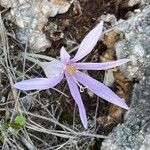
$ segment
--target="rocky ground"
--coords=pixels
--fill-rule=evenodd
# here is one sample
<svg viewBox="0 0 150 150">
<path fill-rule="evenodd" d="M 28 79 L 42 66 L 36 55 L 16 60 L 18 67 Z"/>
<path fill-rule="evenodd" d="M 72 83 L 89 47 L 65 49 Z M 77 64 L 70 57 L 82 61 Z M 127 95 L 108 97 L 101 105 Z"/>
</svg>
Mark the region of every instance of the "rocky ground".
<svg viewBox="0 0 150 150">
<path fill-rule="evenodd" d="M 130 58 L 131 62 L 130 64 L 125 66 L 122 70 L 128 79 L 133 80 L 133 79 L 137 81 L 133 86 L 132 98 L 131 96 L 130 100 L 131 102 L 130 106 L 130 110 L 125 115 L 124 123 L 118 125 L 114 129 L 110 134 L 110 138 L 103 141 L 101 150 L 118 150 L 116 149 L 123 150 L 148 150 L 150 147 L 150 115 L 149 117 L 150 111 L 150 94 L 149 90 L 150 84 L 150 44 L 149 46 L 150 40 L 149 38 L 150 34 L 150 6 L 138 10 L 139 12 L 132 15 L 128 21 L 121 23 L 116 29 L 124 33 L 124 36 L 115 45 L 117 57 L 122 58 L 126 57 Z"/>
<path fill-rule="evenodd" d="M 47 150 L 69 149 L 106 150 L 148 150 L 150 146 L 150 94 L 149 90 L 150 84 L 150 38 L 150 4 L 149 0 L 50 0 L 0 0 L 0 8 L 1 12 L 0 17 L 0 117 L 1 119 L 0 124 L 1 130 L 0 139 L 1 143 L 0 145 L 2 150 L 21 149 L 25 149 L 34 150 L 38 149 Z M 27 60 L 25 62 L 23 52 L 35 53 L 58 58 L 61 46 L 65 46 L 72 56 L 85 35 L 102 19 L 104 22 L 104 32 L 102 37 L 93 51 L 84 61 L 99 62 L 103 62 L 126 58 L 130 59 L 130 62 L 122 67 L 104 72 L 97 72 L 87 71 L 91 76 L 103 82 L 119 95 L 120 97 L 124 98 L 130 107 L 129 111 L 126 111 L 113 105 L 108 104 L 89 91 L 82 93 L 82 95 L 87 113 L 89 126 L 87 130 L 84 130 L 81 124 L 76 106 L 75 106 L 65 81 L 52 90 L 29 92 L 19 92 L 14 89 L 12 85 L 23 78 L 28 78 L 45 75 L 39 66 Z M 22 113 L 27 119 L 24 125 L 19 127 L 14 123 L 15 117 Z"/>
</svg>

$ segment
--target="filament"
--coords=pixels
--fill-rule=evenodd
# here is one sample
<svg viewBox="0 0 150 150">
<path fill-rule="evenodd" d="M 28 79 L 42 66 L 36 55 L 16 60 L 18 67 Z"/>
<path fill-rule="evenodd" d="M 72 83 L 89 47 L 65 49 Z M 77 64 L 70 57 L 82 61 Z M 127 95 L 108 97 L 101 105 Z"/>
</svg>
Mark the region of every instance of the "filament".
<svg viewBox="0 0 150 150">
<path fill-rule="evenodd" d="M 78 86 L 79 86 L 79 90 L 82 94 L 84 91 L 87 87 L 80 84 L 76 79 L 76 78 L 73 77 L 73 78 Z"/>
</svg>

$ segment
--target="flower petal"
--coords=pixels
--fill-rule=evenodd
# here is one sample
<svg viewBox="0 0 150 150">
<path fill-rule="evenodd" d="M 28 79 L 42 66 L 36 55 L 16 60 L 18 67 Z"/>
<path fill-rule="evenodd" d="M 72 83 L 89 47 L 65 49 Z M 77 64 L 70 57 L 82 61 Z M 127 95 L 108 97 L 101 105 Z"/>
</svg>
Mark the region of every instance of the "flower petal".
<svg viewBox="0 0 150 150">
<path fill-rule="evenodd" d="M 128 62 L 130 60 L 128 59 L 123 59 L 119 60 L 110 62 L 100 63 L 75 63 L 75 65 L 77 69 L 86 70 L 104 70 L 116 67 Z"/>
<path fill-rule="evenodd" d="M 70 59 L 70 55 L 69 54 L 63 46 L 60 51 L 60 55 L 61 61 L 65 63 L 69 61 Z"/>
<path fill-rule="evenodd" d="M 71 93 L 79 109 L 80 117 L 83 124 L 84 128 L 87 128 L 87 119 L 85 110 L 81 97 L 77 86 L 75 81 L 72 77 L 71 75 L 66 72 L 66 74 L 65 72 L 66 77 L 70 90 Z"/>
<path fill-rule="evenodd" d="M 125 109 L 129 109 L 124 100 L 120 98 L 111 90 L 106 86 L 100 82 L 83 73 L 79 71 L 75 74 L 75 78 L 82 84 L 92 91 L 92 92 L 101 97 L 109 102 L 119 106 Z"/>
<path fill-rule="evenodd" d="M 42 61 L 41 66 L 45 73 L 46 77 L 51 79 L 51 80 L 60 74 L 62 74 L 64 72 L 65 66 L 61 61 L 55 60 L 54 61 L 48 62 L 43 62 Z"/>
<path fill-rule="evenodd" d="M 91 52 L 94 47 L 99 39 L 102 33 L 103 25 L 103 21 L 101 21 L 96 27 L 87 34 L 81 43 L 77 52 L 75 56 L 75 57 L 71 60 L 75 62 L 81 59 Z"/>
<path fill-rule="evenodd" d="M 52 80 L 48 78 L 35 78 L 27 80 L 24 80 L 15 84 L 14 85 L 15 88 L 22 90 L 42 90 L 54 87 L 55 86 L 63 79 L 63 74 L 60 75 L 56 77 Z"/>
</svg>

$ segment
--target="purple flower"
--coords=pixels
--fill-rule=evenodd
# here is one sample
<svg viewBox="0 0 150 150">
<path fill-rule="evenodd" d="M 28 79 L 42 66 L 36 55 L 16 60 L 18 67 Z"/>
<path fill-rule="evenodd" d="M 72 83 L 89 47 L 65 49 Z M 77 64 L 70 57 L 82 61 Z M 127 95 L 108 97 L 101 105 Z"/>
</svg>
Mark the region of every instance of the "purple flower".
<svg viewBox="0 0 150 150">
<path fill-rule="evenodd" d="M 123 99 L 119 98 L 115 93 L 106 86 L 100 82 L 94 79 L 88 75 L 78 70 L 104 70 L 112 68 L 123 64 L 129 61 L 128 59 L 124 59 L 116 61 L 109 62 L 103 63 L 91 63 L 85 62 L 78 63 L 79 59 L 80 60 L 92 51 L 92 50 L 96 44 L 101 35 L 103 26 L 103 22 L 100 22 L 95 28 L 88 33 L 81 43 L 77 52 L 74 58 L 70 60 L 70 56 L 67 52 L 64 47 L 61 48 L 60 53 L 60 60 L 54 60 L 50 62 L 46 62 L 42 63 L 42 67 L 45 73 L 47 78 L 37 78 L 26 80 L 19 82 L 14 85 L 17 89 L 26 90 L 42 90 L 54 87 L 55 86 L 63 79 L 64 75 L 65 75 L 67 81 L 70 89 L 71 94 L 75 101 L 79 109 L 80 117 L 83 124 L 84 128 L 87 128 L 87 119 L 85 110 L 78 87 L 79 85 L 80 90 L 84 90 L 84 88 L 87 88 L 97 95 L 101 97 L 109 102 L 119 106 L 125 109 L 128 109 L 128 107 Z"/>
</svg>

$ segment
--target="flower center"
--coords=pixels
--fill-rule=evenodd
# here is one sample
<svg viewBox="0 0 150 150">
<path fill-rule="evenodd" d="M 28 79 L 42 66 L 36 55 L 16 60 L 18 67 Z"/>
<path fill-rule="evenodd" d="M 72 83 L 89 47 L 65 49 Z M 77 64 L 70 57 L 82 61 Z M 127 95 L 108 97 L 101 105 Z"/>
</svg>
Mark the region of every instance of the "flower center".
<svg viewBox="0 0 150 150">
<path fill-rule="evenodd" d="M 71 74 L 71 76 L 74 76 L 75 73 L 79 71 L 77 70 L 79 69 L 75 68 L 76 67 L 70 64 L 66 64 L 66 70 L 65 68 L 66 72 L 67 72 Z"/>
</svg>

